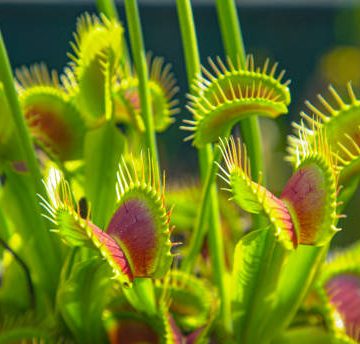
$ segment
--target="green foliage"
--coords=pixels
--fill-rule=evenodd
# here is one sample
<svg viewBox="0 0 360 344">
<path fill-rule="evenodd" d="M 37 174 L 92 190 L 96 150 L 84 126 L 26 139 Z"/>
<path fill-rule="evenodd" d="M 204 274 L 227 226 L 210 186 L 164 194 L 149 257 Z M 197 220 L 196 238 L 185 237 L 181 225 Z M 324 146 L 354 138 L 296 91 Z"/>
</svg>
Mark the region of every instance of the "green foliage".
<svg viewBox="0 0 360 344">
<path fill-rule="evenodd" d="M 285 71 L 281 72 L 277 78 L 275 74 L 277 63 L 273 66 L 268 74 L 269 59 L 266 61 L 261 71 L 259 67 L 255 67 L 253 57 L 249 55 L 244 69 L 239 58 L 236 62 L 228 59 L 228 67 L 218 58 L 218 66 L 209 58 L 215 76 L 203 67 L 204 77 L 200 75 L 192 84 L 192 92 L 189 96 L 189 110 L 193 114 L 195 121 L 185 121 L 191 127 L 182 127 L 183 129 L 196 132 L 186 139 L 194 138 L 194 144 L 200 147 L 208 143 L 217 141 L 219 137 L 226 135 L 233 125 L 245 118 L 252 116 L 261 116 L 275 118 L 282 114 L 288 113 L 287 106 L 290 102 L 290 93 L 287 87 L 290 81 L 280 84 Z"/>
<path fill-rule="evenodd" d="M 116 182 L 116 174 L 121 156 L 125 149 L 126 141 L 122 134 L 115 128 L 114 123 L 108 122 L 99 128 L 89 131 L 86 136 L 84 152 L 85 174 L 85 182 L 87 186 L 85 190 L 85 194 L 88 201 L 91 205 L 93 220 L 101 227 L 105 227 L 109 220 L 114 210 L 114 206 L 109 206 L 114 204 L 116 199 L 116 195 L 114 186 Z M 106 154 L 96 154 L 97 151 L 106 152 Z"/>
<path fill-rule="evenodd" d="M 58 310 L 77 342 L 91 342 L 98 343 L 106 341 L 106 335 L 102 318 L 103 309 L 109 301 L 111 294 L 111 281 L 108 277 L 109 274 L 104 265 L 99 259 L 94 258 L 81 262 L 75 263 L 69 276 L 60 283 L 57 293 L 57 306 Z"/>
<path fill-rule="evenodd" d="M 251 54 L 246 59 L 234 0 L 216 1 L 226 53 L 226 62 L 209 60 L 212 71 L 201 67 L 190 0 L 177 0 L 190 92 L 187 108 L 194 118 L 184 121 L 199 154 L 201 182 L 180 181 L 166 189 L 157 150 L 156 133 L 166 131 L 179 113 L 176 82 L 169 65 L 160 57 L 146 59 L 136 0 L 125 0 L 127 29 L 118 21 L 113 2 L 102 0 L 97 3 L 105 13 L 98 16 L 85 13 L 78 20 L 69 62 L 61 75 L 41 64 L 20 68 L 14 81 L 3 41 L 0 36 L 0 343 L 24 342 L 99 343 L 250 343 L 360 343 L 360 254 L 359 243 L 327 258 L 330 241 L 338 230 L 338 221 L 359 185 L 360 107 L 351 84 L 347 85 L 349 101 L 343 100 L 331 86 L 332 102 L 318 96 L 323 110 L 307 102 L 308 114 L 302 112 L 300 122 L 294 124 L 294 135 L 289 137 L 288 160 L 292 163 L 293 173 L 279 196 L 267 190 L 257 116 L 273 119 L 287 113 L 290 100 L 289 81 L 282 82 L 284 71 L 276 75 L 277 63 L 270 68 L 268 58 L 262 68 L 256 67 Z M 238 123 L 242 138 L 227 137 Z M 132 61 L 124 37 L 125 29 L 129 31 Z M 231 195 L 217 191 L 225 183 Z"/>
<path fill-rule="evenodd" d="M 235 336 L 239 342 L 247 342 L 249 343 L 266 341 L 272 334 L 264 331 L 264 325 L 272 315 L 272 307 L 275 300 L 272 295 L 277 286 L 279 277 L 284 264 L 287 253 L 276 241 L 272 232 L 268 228 L 254 231 L 244 236 L 237 244 L 234 255 L 234 261 L 231 290 L 232 290 L 232 304 Z"/>
</svg>

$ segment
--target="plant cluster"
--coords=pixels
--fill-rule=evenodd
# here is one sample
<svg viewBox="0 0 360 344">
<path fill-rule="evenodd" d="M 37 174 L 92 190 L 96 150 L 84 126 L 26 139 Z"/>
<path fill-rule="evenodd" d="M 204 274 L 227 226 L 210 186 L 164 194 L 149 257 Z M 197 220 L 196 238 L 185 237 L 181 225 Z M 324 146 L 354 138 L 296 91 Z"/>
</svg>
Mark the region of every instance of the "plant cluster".
<svg viewBox="0 0 360 344">
<path fill-rule="evenodd" d="M 131 51 L 127 46 L 122 25 L 111 2 L 99 1 L 100 15 L 83 14 L 78 18 L 67 65 L 61 75 L 42 64 L 19 68 L 13 78 L 2 37 L 0 41 L 0 240 L 1 246 L 0 343 L 28 342 L 135 343 L 360 343 L 360 243 L 328 255 L 330 240 L 339 231 L 338 222 L 359 184 L 360 138 L 360 104 L 349 81 L 346 100 L 330 85 L 328 100 L 319 95 L 319 106 L 306 102 L 309 112 L 301 112 L 299 122 L 293 124 L 294 133 L 288 139 L 288 160 L 294 170 L 279 196 L 274 194 L 266 187 L 266 171 L 263 165 L 258 117 L 276 118 L 287 113 L 291 99 L 288 79 L 284 81 L 284 71 L 277 72 L 278 65 L 267 60 L 259 67 L 251 55 L 245 56 L 234 0 L 217 0 L 217 9 L 227 57 L 208 60 L 209 67 L 200 66 L 190 0 L 177 0 L 189 85 L 187 115 L 182 116 L 182 129 L 191 133 L 187 138 L 199 151 L 200 185 L 166 186 L 157 151 L 156 134 L 166 130 L 180 111 L 176 97 L 178 90 L 171 68 L 162 58 L 145 55 L 136 0 L 125 0 Z M 251 214 L 251 223 L 244 227 L 241 220 L 246 212 Z M 239 123 L 241 138 L 230 135 Z"/>
</svg>

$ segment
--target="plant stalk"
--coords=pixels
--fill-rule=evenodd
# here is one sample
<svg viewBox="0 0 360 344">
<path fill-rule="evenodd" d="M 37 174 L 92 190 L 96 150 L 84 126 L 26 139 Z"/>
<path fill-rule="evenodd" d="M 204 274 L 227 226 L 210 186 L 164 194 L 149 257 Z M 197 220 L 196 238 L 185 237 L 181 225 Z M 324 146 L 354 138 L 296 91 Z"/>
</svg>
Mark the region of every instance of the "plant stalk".
<svg viewBox="0 0 360 344">
<path fill-rule="evenodd" d="M 219 207 L 217 195 L 217 190 L 215 182 L 216 166 L 214 166 L 214 160 L 213 151 L 211 145 L 208 145 L 204 148 L 199 150 L 200 169 L 200 173 L 203 184 L 203 194 L 199 213 L 195 229 L 190 242 L 190 251 L 183 267 L 186 271 L 191 271 L 195 261 L 196 257 L 200 251 L 206 228 L 206 219 L 208 223 L 208 230 L 211 259 L 214 269 L 214 278 L 220 294 L 221 302 L 220 316 L 227 332 L 232 332 L 232 327 L 229 296 L 226 289 L 226 271 L 225 267 L 223 238 L 221 229 Z M 188 83 L 190 88 L 194 78 L 201 73 L 200 62 L 195 27 L 190 0 L 177 0 L 177 8 L 182 38 L 186 64 Z"/>
<path fill-rule="evenodd" d="M 221 31 L 226 53 L 232 61 L 236 61 L 239 56 L 243 68 L 245 67 L 246 55 L 242 35 L 241 29 L 236 10 L 236 4 L 234 0 L 216 0 L 217 10 Z M 263 185 L 266 185 L 266 177 L 264 168 L 262 148 L 262 144 L 260 128 L 258 118 L 253 116 L 249 118 L 243 119 L 240 123 L 240 130 L 243 139 L 246 144 L 252 168 L 252 177 L 254 180 L 258 180 L 261 172 L 262 176 Z"/>
<path fill-rule="evenodd" d="M 147 146 L 155 163 L 157 170 L 157 177 L 159 181 L 159 164 L 156 137 L 153 120 L 153 113 L 151 104 L 150 91 L 148 79 L 148 70 L 145 53 L 138 6 L 136 0 L 125 0 L 125 7 L 130 37 L 131 49 L 139 82 L 138 86 L 140 98 L 142 116 L 143 116 L 145 127 L 145 137 Z"/>
<path fill-rule="evenodd" d="M 139 11 L 136 0 L 125 0 L 125 8 L 129 31 L 131 49 L 137 75 L 139 82 L 138 87 L 140 99 L 141 111 L 145 126 L 145 139 L 156 169 L 155 176 L 161 184 L 160 171 L 160 162 L 159 164 L 156 136 L 153 120 L 153 114 L 148 76 L 148 69 L 142 33 Z M 140 309 L 144 306 L 146 313 L 153 314 L 156 310 L 154 287 L 152 280 L 145 280 L 134 284 L 133 291 L 124 291 L 130 301 L 132 299 L 141 301 L 135 305 Z"/>
<path fill-rule="evenodd" d="M 112 19 L 119 19 L 118 14 L 116 10 L 115 2 L 111 0 L 96 0 L 96 5 L 99 11 L 100 12 L 104 13 L 107 18 Z"/>
<path fill-rule="evenodd" d="M 27 127 L 17 95 L 14 84 L 14 82 L 10 64 L 3 39 L 2 33 L 0 31 L 0 63 L 1 81 L 3 81 L 5 93 L 12 111 L 12 114 L 15 125 L 21 144 L 21 148 L 23 152 L 27 167 L 30 173 L 36 192 L 40 194 L 45 194 L 45 190 L 41 181 L 42 177 L 35 153 L 30 135 Z"/>
<path fill-rule="evenodd" d="M 32 212 L 32 221 L 29 222 L 29 227 L 31 227 L 30 223 L 35 225 L 31 228 L 32 232 L 28 234 L 34 238 L 34 245 L 37 249 L 32 254 L 38 258 L 33 260 L 37 262 L 36 272 L 40 274 L 41 280 L 40 282 L 46 285 L 50 294 L 54 293 L 61 262 L 59 248 L 50 236 L 50 232 L 45 224 L 45 220 L 41 216 L 41 212 L 38 199 L 36 194 L 40 194 L 45 195 L 45 188 L 42 182 L 42 177 L 33 145 L 17 95 L 12 72 L 3 37 L 0 31 L 0 74 L 6 96 L 10 106 L 12 115 L 15 125 L 15 135 L 18 135 L 24 160 L 29 171 L 29 176 L 31 183 L 29 192 L 30 196 L 27 203 Z M 21 230 L 26 231 L 26 227 Z M 16 196 L 21 197 L 21 195 Z"/>
<path fill-rule="evenodd" d="M 214 155 L 214 162 L 209 170 L 206 176 L 206 179 L 203 184 L 201 200 L 199 212 L 197 217 L 193 235 L 189 244 L 187 255 L 184 259 L 182 264 L 182 268 L 184 271 L 191 272 L 193 269 L 196 262 L 196 259 L 201 250 L 202 245 L 204 238 L 206 234 L 206 222 L 209 218 L 208 209 L 208 200 L 212 198 L 212 185 L 214 185 L 215 180 L 218 169 L 218 167 L 215 162 L 219 162 L 221 155 L 220 151 L 217 147 Z M 223 252 L 223 248 L 219 248 L 222 252 Z M 220 222 L 216 224 L 220 226 Z"/>
<path fill-rule="evenodd" d="M 268 232 L 265 245 L 261 257 L 261 268 L 258 275 L 256 277 L 259 281 L 254 289 L 253 294 L 252 307 L 247 311 L 246 316 L 247 321 L 242 329 L 238 329 L 241 340 L 244 343 L 266 343 L 270 342 L 270 336 L 266 333 L 265 328 L 272 313 L 273 314 L 277 314 L 272 312 L 273 299 L 272 295 L 276 289 L 281 278 L 286 259 L 290 252 L 278 240 L 270 228 L 267 228 Z"/>
<path fill-rule="evenodd" d="M 272 312 L 277 316 L 270 318 L 263 332 L 272 334 L 271 339 L 282 333 L 290 323 L 313 282 L 320 265 L 323 261 L 329 246 L 320 247 L 306 246 L 301 245 L 289 255 L 287 263 L 282 273 L 277 290 L 274 296 L 277 300 Z"/>
</svg>

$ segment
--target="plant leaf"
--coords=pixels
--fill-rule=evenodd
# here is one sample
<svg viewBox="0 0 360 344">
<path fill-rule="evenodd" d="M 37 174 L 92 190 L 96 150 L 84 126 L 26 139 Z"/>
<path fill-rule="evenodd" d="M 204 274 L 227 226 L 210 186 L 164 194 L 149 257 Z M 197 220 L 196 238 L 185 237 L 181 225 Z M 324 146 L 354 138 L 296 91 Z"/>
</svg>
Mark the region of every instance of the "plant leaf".
<svg viewBox="0 0 360 344">
<path fill-rule="evenodd" d="M 105 228 L 114 210 L 116 195 L 115 191 L 116 175 L 118 164 L 125 148 L 125 138 L 110 120 L 99 128 L 89 131 L 86 136 L 84 152 L 85 162 L 85 174 L 86 196 L 91 205 L 93 222 L 97 224 L 100 228 Z"/>
<path fill-rule="evenodd" d="M 154 126 L 156 131 L 161 132 L 165 131 L 174 121 L 173 116 L 179 112 L 178 100 L 173 98 L 179 90 L 176 85 L 176 81 L 171 73 L 169 64 L 164 65 L 164 59 L 159 57 L 152 58 L 149 54 L 148 58 L 149 78 L 149 86 L 154 119 Z M 115 88 L 117 102 L 115 104 L 116 109 L 115 114 L 118 120 L 131 123 L 140 130 L 143 131 L 144 127 L 140 111 L 140 101 L 138 89 L 138 79 L 134 71 L 131 75 L 121 78 L 119 83 Z"/>
<path fill-rule="evenodd" d="M 99 259 L 93 259 L 78 263 L 74 267 L 70 277 L 60 285 L 57 295 L 57 306 L 63 318 L 73 334 L 77 342 L 98 343 L 102 343 L 106 342 L 106 335 L 102 319 L 102 313 L 109 299 L 109 293 L 113 282 L 109 278 L 109 271 L 106 266 Z"/>
<path fill-rule="evenodd" d="M 325 320 L 331 332 L 336 335 L 340 335 L 356 342 L 360 342 L 360 247 L 360 243 L 358 242 L 346 249 L 333 253 L 329 260 L 324 264 L 316 285 L 316 290 L 320 296 L 322 303 L 321 310 L 325 318 Z"/>
<path fill-rule="evenodd" d="M 295 136 L 289 136 L 288 159 L 296 164 L 297 147 L 301 146 L 302 136 L 305 132 L 309 140 L 316 140 L 320 129 L 324 132 L 332 153 L 338 162 L 340 170 L 339 180 L 340 184 L 347 184 L 349 180 L 359 174 L 360 168 L 360 101 L 357 99 L 350 82 L 347 85 L 347 90 L 349 102 L 344 101 L 333 87 L 329 85 L 329 91 L 332 97 L 331 101 L 337 105 L 335 107 L 319 94 L 318 97 L 321 106 L 317 107 L 307 101 L 306 104 L 310 111 L 315 117 L 310 116 L 304 112 L 300 113 L 302 119 L 300 124 L 292 123 L 295 130 Z"/>
<path fill-rule="evenodd" d="M 341 342 L 335 337 L 324 330 L 320 328 L 313 326 L 315 327 L 308 327 L 291 329 L 287 331 L 281 336 L 275 339 L 272 343 L 275 344 L 302 344 L 305 342 L 309 344 L 330 344 L 328 343 L 337 344 L 344 344 L 347 342 Z"/>
<path fill-rule="evenodd" d="M 236 61 L 227 60 L 227 67 L 218 57 L 216 65 L 210 58 L 209 62 L 213 70 L 214 75 L 203 67 L 205 77 L 200 75 L 193 81 L 188 110 L 194 115 L 194 121 L 183 121 L 190 125 L 181 129 L 195 132 L 185 140 L 194 138 L 194 143 L 197 147 L 201 147 L 208 143 L 214 142 L 228 133 L 234 124 L 243 119 L 254 115 L 275 118 L 288 112 L 287 106 L 290 102 L 290 95 L 288 87 L 289 81 L 281 83 L 285 71 L 281 72 L 277 78 L 274 76 L 277 65 L 276 63 L 268 74 L 267 69 L 270 60 L 266 60 L 263 69 L 255 68 L 253 57 L 249 55 L 245 68 L 241 67 L 240 59 Z"/>
<path fill-rule="evenodd" d="M 96 125 L 102 122 L 105 118 L 106 108 L 109 95 L 106 90 L 107 79 L 112 80 L 120 66 L 120 62 L 123 54 L 123 29 L 120 23 L 116 20 L 109 20 L 103 15 L 99 18 L 94 15 L 90 15 L 87 13 L 77 19 L 77 30 L 74 36 L 75 43 L 71 43 L 74 53 L 69 55 L 75 63 L 72 65 L 75 77 L 69 69 L 63 79 L 77 79 L 75 83 L 71 81 L 66 83 L 69 87 L 68 91 L 76 97 L 80 107 L 84 112 L 90 125 Z"/>
<path fill-rule="evenodd" d="M 81 217 L 79 209 L 75 210 L 75 204 L 69 184 L 64 179 L 59 170 L 50 170 L 46 186 L 48 197 L 48 201 L 40 195 L 41 204 L 47 213 L 43 215 L 50 220 L 55 226 L 53 231 L 57 232 L 68 245 L 73 246 L 82 246 L 86 245 L 99 251 L 113 270 L 117 279 L 125 285 L 130 285 L 133 279 L 133 274 L 129 265 L 128 260 L 118 243 L 110 236 L 90 221 L 90 213 L 86 214 L 86 219 Z"/>
<path fill-rule="evenodd" d="M 175 270 L 171 270 L 165 277 L 164 279 L 156 281 L 156 292 L 160 298 L 162 294 L 165 299 L 169 298 L 171 302 L 169 306 L 169 311 L 177 324 L 187 332 L 200 328 L 206 325 L 210 325 L 209 320 L 216 317 L 218 307 L 217 294 L 210 284 L 204 279 L 198 278 L 182 271 Z"/>
<path fill-rule="evenodd" d="M 338 217 L 337 212 L 337 206 L 338 172 L 336 163 L 333 158 L 324 132 L 321 129 L 317 134 L 314 140 L 310 134 L 301 133 L 302 140 L 301 144 L 297 149 L 297 159 L 295 172 L 286 185 L 280 197 L 286 204 L 290 212 L 297 232 L 299 237 L 299 243 L 311 245 L 323 245 L 329 242 L 335 233 L 340 230 L 336 226 Z"/>
<path fill-rule="evenodd" d="M 55 70 L 49 71 L 44 64 L 34 64 L 29 69 L 24 67 L 16 71 L 18 81 L 19 99 L 31 133 L 38 144 L 48 152 L 54 155 L 62 161 L 78 159 L 83 156 L 83 149 L 85 129 L 85 123 L 79 110 L 72 101 L 70 97 L 63 88 Z"/>
<path fill-rule="evenodd" d="M 26 340 L 33 342 L 39 339 L 39 342 L 49 340 L 50 336 L 46 331 L 40 328 L 36 328 L 29 326 L 24 327 L 18 327 L 15 329 L 5 331 L 0 334 L 0 344 L 6 344 L 21 343 L 19 342 L 25 343 Z"/>
<path fill-rule="evenodd" d="M 272 306 L 275 301 L 273 297 L 277 286 L 279 273 L 284 262 L 283 257 L 278 255 L 279 250 L 272 232 L 268 229 L 261 229 L 249 233 L 242 238 L 238 243 L 235 249 L 231 288 L 232 294 L 232 307 L 234 323 L 235 335 L 239 342 L 257 343 L 261 343 L 264 338 L 268 338 L 268 333 L 263 331 L 266 323 L 271 316 Z"/>
<path fill-rule="evenodd" d="M 19 149 L 20 145 L 17 137 L 14 130 L 14 123 L 12 117 L 11 110 L 5 94 L 3 85 L 0 81 L 0 110 L 1 108 L 0 117 L 0 165 L 2 160 L 11 160 L 9 161 L 19 160 L 22 155 L 21 154 Z"/>
<path fill-rule="evenodd" d="M 106 231 L 111 236 L 115 239 L 124 251 L 132 270 L 134 277 L 149 277 L 158 278 L 163 276 L 168 270 L 172 262 L 172 255 L 170 251 L 172 244 L 170 240 L 170 214 L 165 207 L 165 179 L 164 177 L 162 188 L 156 179 L 155 170 L 155 166 L 149 154 L 148 156 L 147 163 L 141 158 L 141 167 L 140 176 L 136 170 L 135 161 L 132 165 L 128 164 L 123 160 L 119 167 L 117 189 L 118 200 L 117 208 L 112 217 Z"/>
<path fill-rule="evenodd" d="M 257 214 L 262 213 L 267 216 L 274 229 L 276 234 L 283 245 L 289 249 L 296 247 L 298 241 L 293 221 L 285 203 L 274 195 L 259 183 L 256 183 L 251 180 L 250 164 L 247 157 L 245 146 L 241 147 L 240 139 L 236 143 L 232 136 L 227 142 L 221 140 L 220 148 L 225 161 L 226 169 L 219 165 L 222 172 L 221 177 L 231 187 L 230 191 L 233 195 L 232 199 L 243 209 L 248 212 Z"/>
</svg>

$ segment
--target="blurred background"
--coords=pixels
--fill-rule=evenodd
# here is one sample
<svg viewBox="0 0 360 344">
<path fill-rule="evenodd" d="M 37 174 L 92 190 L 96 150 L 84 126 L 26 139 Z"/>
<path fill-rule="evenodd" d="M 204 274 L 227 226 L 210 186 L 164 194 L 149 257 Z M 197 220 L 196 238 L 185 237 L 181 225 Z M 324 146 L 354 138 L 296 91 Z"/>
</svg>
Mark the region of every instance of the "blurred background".
<svg viewBox="0 0 360 344">
<path fill-rule="evenodd" d="M 328 96 L 327 86 L 332 83 L 346 100 L 345 86 L 347 81 L 351 80 L 358 97 L 360 99 L 360 1 L 340 0 L 240 0 L 238 4 L 240 20 L 247 52 L 255 54 L 255 61 L 261 65 L 267 56 L 273 61 L 278 61 L 281 68 L 285 68 L 291 81 L 292 102 L 289 114 L 275 121 L 261 121 L 264 138 L 264 152 L 267 162 L 269 179 L 268 183 L 272 191 L 279 194 L 291 172 L 290 167 L 284 160 L 286 153 L 286 136 L 291 133 L 291 121 L 298 121 L 300 111 L 305 110 L 304 101 L 308 99 L 316 104 L 317 93 Z M 42 61 L 46 62 L 49 67 L 60 70 L 69 62 L 65 52 L 70 51 L 69 43 L 76 24 L 76 18 L 85 11 L 92 13 L 96 12 L 95 0 L 0 0 L 0 24 L 13 68 Z M 187 85 L 182 46 L 176 11 L 175 0 L 140 0 L 140 10 L 146 49 L 153 52 L 155 56 L 163 56 L 167 62 L 171 63 L 181 89 L 179 96 L 183 109 L 186 99 Z M 178 129 L 182 118 L 190 118 L 184 109 L 177 118 L 176 122 L 166 133 L 159 135 L 159 147 L 162 165 L 172 183 L 180 183 L 190 179 L 196 179 L 197 162 L 196 153 L 189 143 L 182 142 L 186 134 Z M 205 66 L 207 56 L 223 56 L 223 50 L 215 8 L 214 0 L 193 0 L 193 8 L 201 57 Z M 360 224 L 359 215 L 360 195 L 359 191 L 347 210 L 348 218 L 343 220 L 340 225 L 344 230 L 338 234 L 333 242 L 335 246 L 348 244 L 360 238 Z M 121 20 L 126 25 L 123 1 L 118 1 L 117 5 Z"/>
</svg>

